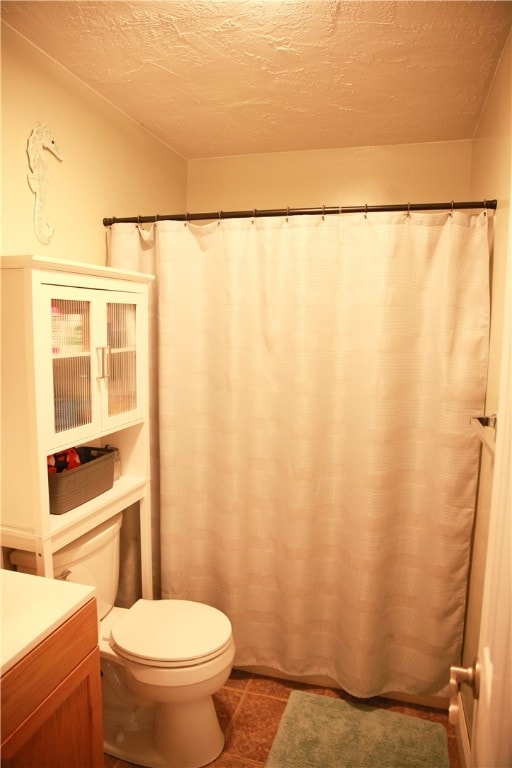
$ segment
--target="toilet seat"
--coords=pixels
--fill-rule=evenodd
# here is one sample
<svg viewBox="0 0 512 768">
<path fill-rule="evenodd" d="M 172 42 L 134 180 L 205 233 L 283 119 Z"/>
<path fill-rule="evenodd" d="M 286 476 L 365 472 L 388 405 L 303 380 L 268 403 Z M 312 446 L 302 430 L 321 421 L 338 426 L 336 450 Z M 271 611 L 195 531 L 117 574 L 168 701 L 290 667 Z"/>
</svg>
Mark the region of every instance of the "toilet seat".
<svg viewBox="0 0 512 768">
<path fill-rule="evenodd" d="M 115 652 L 127 659 L 139 664 L 169 668 L 194 666 L 216 658 L 226 651 L 232 644 L 232 628 L 229 619 L 220 611 L 210 606 L 197 602 L 182 600 L 150 600 L 140 599 L 112 626 L 110 636 L 110 645 Z"/>
</svg>

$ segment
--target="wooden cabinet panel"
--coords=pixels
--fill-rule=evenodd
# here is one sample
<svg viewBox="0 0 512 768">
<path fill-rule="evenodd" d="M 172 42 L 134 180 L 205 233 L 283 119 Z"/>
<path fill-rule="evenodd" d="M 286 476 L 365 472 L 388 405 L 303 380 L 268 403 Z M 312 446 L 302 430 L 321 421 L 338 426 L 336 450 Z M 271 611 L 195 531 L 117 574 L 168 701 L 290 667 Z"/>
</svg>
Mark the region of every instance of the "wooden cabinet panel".
<svg viewBox="0 0 512 768">
<path fill-rule="evenodd" d="M 75 615 L 56 630 L 2 677 L 2 691 L 1 725 L 2 739 L 10 734 L 65 678 L 83 658 L 97 646 L 98 638 L 96 601 L 92 600 L 79 610 Z"/>
<path fill-rule="evenodd" d="M 102 712 L 99 651 L 96 647 L 26 719 L 2 744 L 2 768 L 103 768 L 104 763 L 102 729 Z"/>
<path fill-rule="evenodd" d="M 103 731 L 99 650 L 97 643 L 97 621 L 96 600 L 91 600 L 2 677 L 2 768 L 98 768 L 103 765 Z"/>
</svg>

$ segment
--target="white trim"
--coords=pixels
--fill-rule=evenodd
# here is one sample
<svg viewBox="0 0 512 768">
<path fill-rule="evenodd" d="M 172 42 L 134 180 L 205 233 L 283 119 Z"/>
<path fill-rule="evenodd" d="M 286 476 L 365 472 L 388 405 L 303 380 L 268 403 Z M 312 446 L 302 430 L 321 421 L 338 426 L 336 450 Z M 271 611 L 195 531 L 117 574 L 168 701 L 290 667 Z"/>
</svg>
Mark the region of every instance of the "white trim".
<svg viewBox="0 0 512 768">
<path fill-rule="evenodd" d="M 463 703 L 460 691 L 457 696 L 459 714 L 457 723 L 455 727 L 457 742 L 460 764 L 460 768 L 468 768 L 471 764 L 471 747 Z"/>
</svg>

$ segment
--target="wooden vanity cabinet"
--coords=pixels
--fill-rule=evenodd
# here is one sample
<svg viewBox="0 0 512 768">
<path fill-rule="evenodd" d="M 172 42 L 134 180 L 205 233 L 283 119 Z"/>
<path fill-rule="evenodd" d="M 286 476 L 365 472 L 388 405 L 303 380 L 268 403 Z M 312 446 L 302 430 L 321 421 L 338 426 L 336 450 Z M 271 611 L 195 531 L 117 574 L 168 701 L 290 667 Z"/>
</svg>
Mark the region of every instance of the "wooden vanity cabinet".
<svg viewBox="0 0 512 768">
<path fill-rule="evenodd" d="M 1 683 L 2 708 L 1 713 L 1 768 L 104 768 L 101 689 L 96 600 L 92 599 L 81 608 L 2 676 Z"/>
</svg>

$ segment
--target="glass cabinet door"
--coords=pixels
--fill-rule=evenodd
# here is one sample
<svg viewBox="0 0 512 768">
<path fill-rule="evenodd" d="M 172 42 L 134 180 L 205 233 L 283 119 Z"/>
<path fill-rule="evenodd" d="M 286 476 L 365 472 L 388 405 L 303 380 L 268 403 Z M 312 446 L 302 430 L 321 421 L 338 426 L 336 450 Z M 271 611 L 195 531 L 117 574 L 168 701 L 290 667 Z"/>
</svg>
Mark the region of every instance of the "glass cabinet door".
<svg viewBox="0 0 512 768">
<path fill-rule="evenodd" d="M 78 428 L 91 423 L 92 417 L 91 366 L 90 329 L 90 301 L 70 300 L 59 298 L 51 298 L 53 388 L 54 408 L 54 432 L 58 433 Z"/>
<path fill-rule="evenodd" d="M 144 329 L 140 322 L 140 296 L 126 293 L 48 285 L 45 289 L 44 303 L 47 315 L 51 312 L 51 339 L 48 322 L 40 336 L 45 351 L 40 356 L 40 368 L 48 371 L 53 389 L 53 410 L 44 407 L 42 416 L 52 449 L 65 444 L 80 443 L 142 419 L 141 370 L 142 355 L 137 355 L 138 344 L 142 343 L 141 336 Z M 46 367 L 51 359 L 51 371 Z"/>
<path fill-rule="evenodd" d="M 108 360 L 105 376 L 107 395 L 107 417 L 112 418 L 136 410 L 138 406 L 137 397 L 136 339 L 137 335 L 137 319 L 136 304 L 116 302 L 107 302 L 107 348 L 106 353 Z"/>
</svg>

